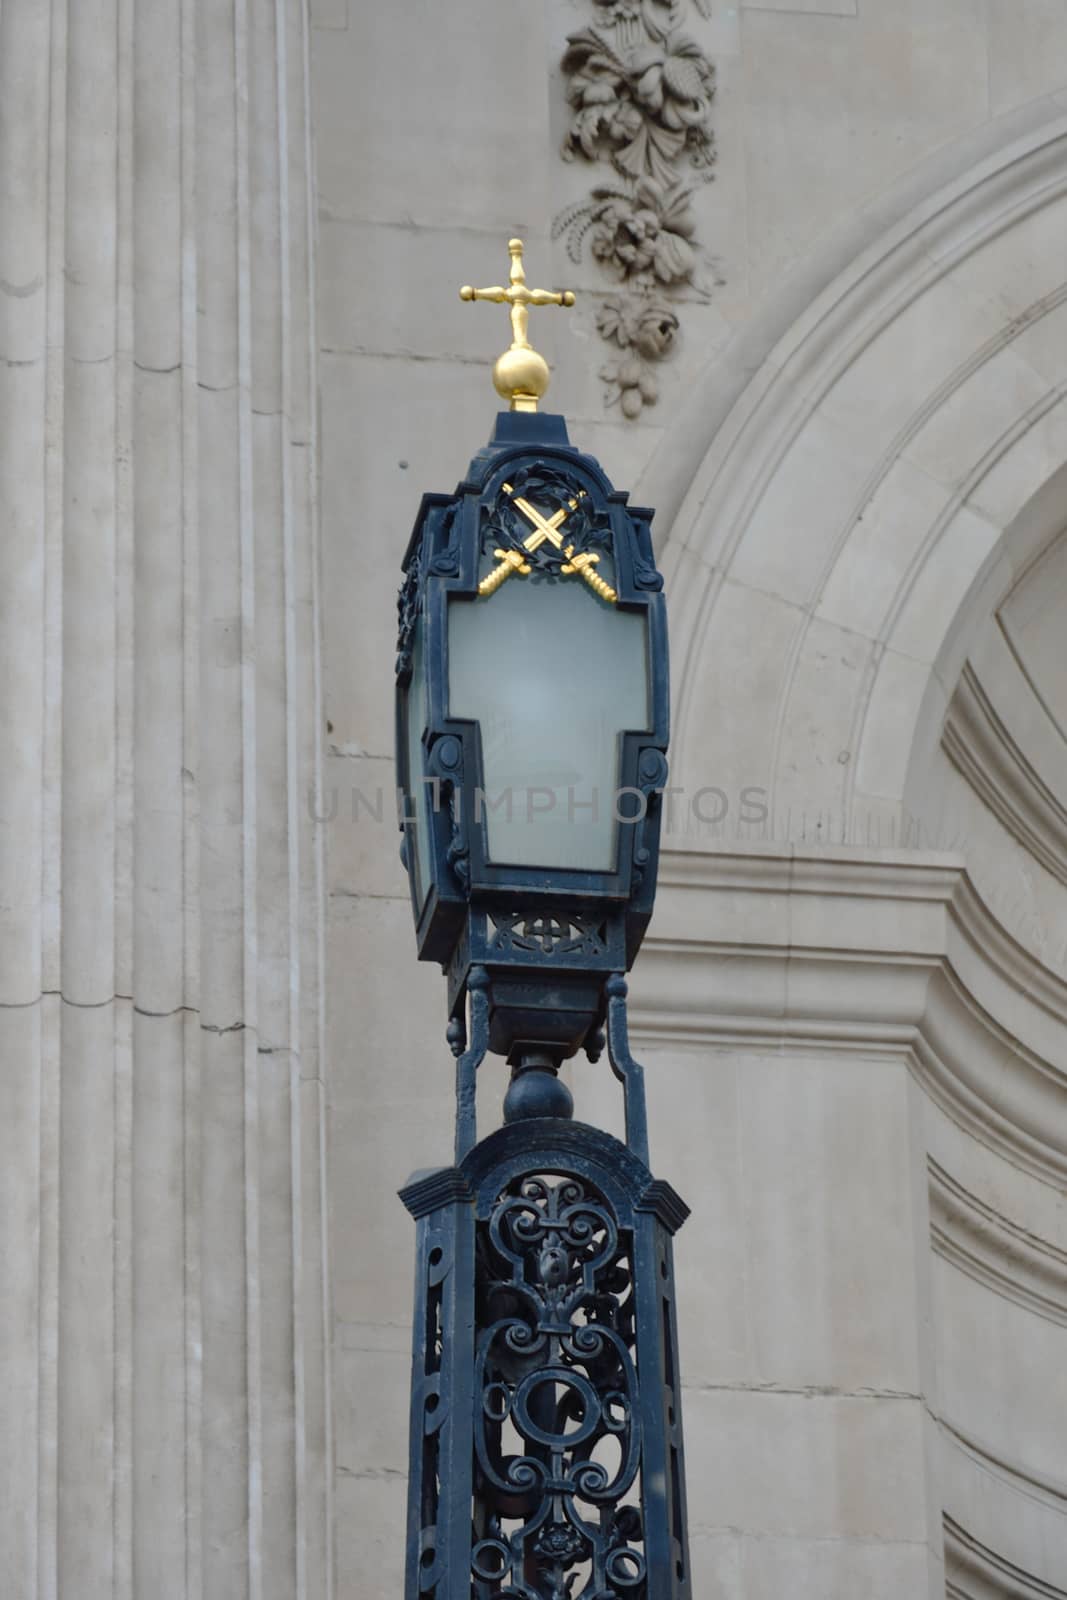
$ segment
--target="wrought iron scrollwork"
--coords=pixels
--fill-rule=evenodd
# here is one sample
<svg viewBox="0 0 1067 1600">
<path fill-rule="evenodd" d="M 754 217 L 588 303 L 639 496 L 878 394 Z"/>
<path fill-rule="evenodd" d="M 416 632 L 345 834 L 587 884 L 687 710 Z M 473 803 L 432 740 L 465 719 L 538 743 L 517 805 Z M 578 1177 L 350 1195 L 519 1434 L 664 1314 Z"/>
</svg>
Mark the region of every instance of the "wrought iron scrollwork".
<svg viewBox="0 0 1067 1600">
<path fill-rule="evenodd" d="M 417 550 L 409 565 L 397 597 L 398 628 L 396 666 L 396 676 L 405 682 L 410 678 L 412 667 L 412 652 L 415 630 L 421 611 L 421 555 Z"/>
<path fill-rule="evenodd" d="M 687 1547 L 683 1451 L 671 1239 L 688 1210 L 668 1184 L 654 1179 L 634 1149 L 591 1127 L 548 1115 L 507 1124 L 465 1154 L 459 1166 L 417 1175 L 401 1194 L 419 1228 L 406 1600 L 692 1600 Z M 620 976 L 608 1007 L 613 1063 L 635 1069 L 619 1032 Z"/>
<path fill-rule="evenodd" d="M 421 615 L 425 570 L 434 575 L 449 576 L 458 571 L 459 557 L 458 532 L 458 506 L 452 505 L 447 509 L 436 528 L 432 548 L 437 552 L 431 555 L 420 547 L 415 550 L 407 567 L 404 579 L 397 596 L 398 625 L 396 675 L 404 683 L 410 679 L 415 631 Z"/>
<path fill-rule="evenodd" d="M 475 1540 L 471 1561 L 474 1597 L 485 1600 L 647 1600 L 647 1575 L 640 1498 L 641 1432 L 635 1355 L 636 1341 L 632 1240 L 603 1195 L 586 1180 L 548 1174 L 516 1178 L 502 1191 L 488 1220 L 478 1225 L 476 1294 L 479 1335 L 475 1364 Z"/>
</svg>

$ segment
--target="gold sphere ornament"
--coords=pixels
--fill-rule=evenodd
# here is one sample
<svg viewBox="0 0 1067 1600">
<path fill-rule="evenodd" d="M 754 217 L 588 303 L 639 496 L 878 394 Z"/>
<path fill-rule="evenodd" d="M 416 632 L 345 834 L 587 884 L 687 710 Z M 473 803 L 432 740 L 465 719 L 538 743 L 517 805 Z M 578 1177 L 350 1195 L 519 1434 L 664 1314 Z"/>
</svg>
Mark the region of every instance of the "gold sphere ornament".
<svg viewBox="0 0 1067 1600">
<path fill-rule="evenodd" d="M 574 291 L 547 291 L 527 288 L 523 260 L 523 241 L 511 238 L 508 246 L 511 262 L 509 287 L 497 286 L 481 289 L 466 285 L 459 290 L 463 301 L 486 301 L 509 305 L 513 338 L 510 348 L 497 359 L 493 369 L 493 382 L 499 394 L 508 401 L 510 410 L 535 412 L 549 385 L 550 370 L 544 358 L 531 347 L 528 337 L 529 306 L 574 306 Z"/>
<path fill-rule="evenodd" d="M 536 409 L 537 402 L 544 396 L 550 381 L 550 370 L 546 361 L 535 349 L 513 346 L 497 358 L 492 373 L 494 386 L 502 398 L 509 401 L 511 409 L 522 409 L 518 402 L 525 399 L 533 402 L 531 409 Z"/>
</svg>

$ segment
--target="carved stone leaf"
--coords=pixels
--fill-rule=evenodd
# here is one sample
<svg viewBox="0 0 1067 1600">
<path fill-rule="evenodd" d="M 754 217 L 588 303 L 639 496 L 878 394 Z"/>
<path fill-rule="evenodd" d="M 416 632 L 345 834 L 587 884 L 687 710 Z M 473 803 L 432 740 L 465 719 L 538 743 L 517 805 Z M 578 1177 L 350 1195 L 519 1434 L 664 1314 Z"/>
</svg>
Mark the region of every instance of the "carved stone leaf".
<svg viewBox="0 0 1067 1600">
<path fill-rule="evenodd" d="M 631 341 L 631 333 L 626 308 L 618 301 L 608 300 L 599 309 L 596 316 L 596 325 L 599 333 L 606 339 L 613 340 L 621 347 L 625 348 Z"/>
<path fill-rule="evenodd" d="M 662 225 L 669 228 L 671 232 L 691 238 L 695 230 L 695 223 L 690 206 L 690 190 L 679 187 L 667 196 L 657 191 L 657 198 L 651 202 L 657 206 L 661 216 Z M 651 186 L 647 186 L 644 190 L 639 185 L 639 193 L 651 193 Z"/>
<path fill-rule="evenodd" d="M 564 237 L 568 256 L 576 264 L 580 264 L 582 257 L 582 247 L 586 236 L 595 225 L 597 209 L 595 202 L 589 201 L 579 203 L 565 208 L 554 219 L 552 229 L 552 238 Z"/>
<path fill-rule="evenodd" d="M 637 18 L 641 13 L 644 0 L 593 0 L 594 7 L 602 14 L 598 19 L 611 26 Z"/>
<path fill-rule="evenodd" d="M 644 0 L 641 10 L 642 19 L 649 35 L 658 39 L 664 38 L 680 19 L 685 7 L 686 0 Z"/>
<path fill-rule="evenodd" d="M 645 358 L 658 361 L 665 359 L 673 348 L 679 328 L 679 319 L 666 301 L 660 298 L 652 298 L 639 303 L 640 309 L 631 312 L 631 342 Z"/>
<path fill-rule="evenodd" d="M 576 142 L 587 159 L 595 161 L 603 127 L 607 119 L 604 107 L 595 104 L 585 107 L 576 114 L 571 128 L 571 141 Z"/>
<path fill-rule="evenodd" d="M 642 178 L 647 173 L 662 184 L 668 184 L 673 177 L 673 160 L 685 142 L 685 134 L 674 133 L 651 122 L 643 122 L 633 138 L 613 155 L 614 166 L 629 178 Z"/>
<path fill-rule="evenodd" d="M 701 75 L 692 59 L 680 54 L 674 54 L 667 58 L 663 66 L 663 75 L 666 86 L 675 97 L 684 100 L 699 100 L 704 92 L 704 83 Z"/>
<path fill-rule="evenodd" d="M 631 141 L 616 151 L 612 158 L 613 163 L 618 171 L 628 177 L 637 178 L 646 171 L 648 163 L 649 131 L 647 125 L 643 123 Z"/>
<path fill-rule="evenodd" d="M 586 70 L 619 78 L 626 77 L 627 65 L 606 39 L 591 27 L 568 36 L 567 41 L 568 48 L 563 57 L 562 68 L 565 73 L 573 73 Z"/>
<path fill-rule="evenodd" d="M 647 174 L 665 187 L 671 184 L 675 176 L 673 164 L 683 149 L 685 142 L 685 134 L 671 130 L 651 121 L 644 121 L 638 134 L 630 144 L 618 151 L 615 157 L 615 165 L 628 176 L 637 179 Z"/>
<path fill-rule="evenodd" d="M 654 247 L 654 269 L 657 278 L 665 284 L 681 282 L 691 278 L 696 266 L 695 252 L 688 242 L 677 234 L 662 230 L 657 237 Z"/>
<path fill-rule="evenodd" d="M 697 9 L 701 16 L 706 20 L 710 20 L 712 15 L 712 0 L 694 0 Z"/>
</svg>

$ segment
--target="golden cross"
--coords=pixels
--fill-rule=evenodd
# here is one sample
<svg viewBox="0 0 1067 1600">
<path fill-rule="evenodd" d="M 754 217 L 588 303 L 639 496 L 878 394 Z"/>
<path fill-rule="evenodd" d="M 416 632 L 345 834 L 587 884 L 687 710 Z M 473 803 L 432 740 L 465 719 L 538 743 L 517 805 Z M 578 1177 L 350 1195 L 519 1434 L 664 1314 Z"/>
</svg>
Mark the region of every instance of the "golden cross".
<svg viewBox="0 0 1067 1600">
<path fill-rule="evenodd" d="M 547 361 L 529 345 L 528 335 L 529 306 L 574 306 L 574 291 L 548 291 L 527 288 L 523 259 L 523 242 L 512 238 L 508 245 L 511 260 L 509 287 L 497 286 L 481 289 L 466 285 L 459 290 L 463 301 L 485 301 L 507 304 L 510 309 L 512 340 L 511 348 L 501 355 L 494 365 L 493 380 L 499 394 L 509 401 L 511 410 L 535 412 L 548 386 L 550 375 Z"/>
<path fill-rule="evenodd" d="M 524 497 L 515 496 L 511 484 L 505 483 L 502 491 L 512 497 L 512 502 L 532 526 L 533 531 L 523 542 L 523 550 L 533 553 L 547 539 L 557 549 L 562 549 L 568 561 L 559 569 L 563 575 L 577 574 L 604 600 L 614 604 L 618 599 L 616 591 L 593 570 L 600 558 L 597 553 L 585 552 L 575 555 L 573 544 L 563 548 L 563 537 L 558 530 L 571 511 L 575 510 L 585 494 L 584 490 L 547 519 Z M 479 594 L 490 596 L 515 571 L 528 575 L 532 569 L 519 551 L 496 549 L 498 564 L 479 584 Z"/>
</svg>

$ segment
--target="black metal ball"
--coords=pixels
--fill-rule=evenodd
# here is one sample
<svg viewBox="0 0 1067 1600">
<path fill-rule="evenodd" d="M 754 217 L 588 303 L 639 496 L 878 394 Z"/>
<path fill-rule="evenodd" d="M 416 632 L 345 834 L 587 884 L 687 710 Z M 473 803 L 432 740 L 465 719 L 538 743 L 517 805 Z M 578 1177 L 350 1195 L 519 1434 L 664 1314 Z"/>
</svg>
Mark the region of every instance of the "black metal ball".
<svg viewBox="0 0 1067 1600">
<path fill-rule="evenodd" d="M 573 1097 L 568 1087 L 552 1071 L 533 1069 L 519 1072 L 511 1081 L 505 1097 L 503 1108 L 505 1123 L 544 1117 L 571 1119 L 574 1107 Z"/>
</svg>

